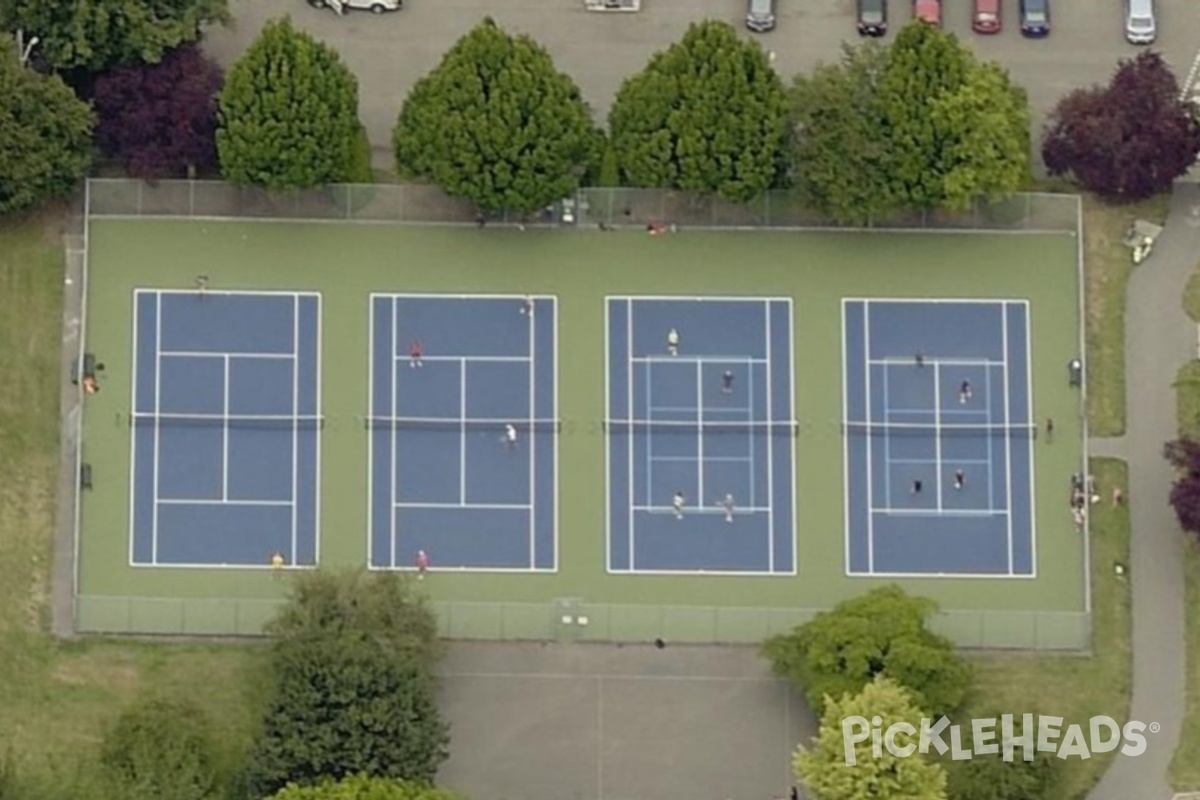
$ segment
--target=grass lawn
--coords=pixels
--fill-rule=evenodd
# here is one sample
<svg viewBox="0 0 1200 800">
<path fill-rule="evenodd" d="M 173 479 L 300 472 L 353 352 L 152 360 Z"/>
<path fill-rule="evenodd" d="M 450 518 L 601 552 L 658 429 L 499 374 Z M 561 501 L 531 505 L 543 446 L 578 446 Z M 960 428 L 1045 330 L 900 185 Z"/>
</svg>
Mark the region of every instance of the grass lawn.
<svg viewBox="0 0 1200 800">
<path fill-rule="evenodd" d="M 1183 306 L 1190 319 L 1196 322 L 1200 323 L 1200 264 L 1197 269 L 1192 275 L 1186 285 L 1183 300 Z"/>
<path fill-rule="evenodd" d="M 1123 722 L 1128 716 L 1131 690 L 1130 585 L 1114 575 L 1113 565 L 1117 562 L 1128 565 L 1130 532 L 1128 507 L 1112 508 L 1105 502 L 1091 507 L 1093 606 L 1093 654 L 1089 657 L 1069 655 L 1057 656 L 991 655 L 975 658 L 978 690 L 965 716 L 992 716 L 998 713 L 1037 713 L 1065 717 L 1065 723 L 1086 723 L 1092 715 L 1108 715 Z M 1074 758 L 1067 760 L 1060 790 L 1055 796 L 1067 800 L 1080 798 L 1095 784 L 1111 762 L 1112 754 L 1103 754 L 1084 761 Z M 1090 467 L 1099 487 L 1127 486 L 1126 466 L 1121 460 L 1093 459 Z"/>
<path fill-rule="evenodd" d="M 1129 249 L 1121 241 L 1131 220 L 1143 219 L 1160 224 L 1165 220 L 1170 196 L 1165 194 L 1140 203 L 1125 205 L 1110 205 L 1090 195 L 1084 195 L 1087 299 L 1088 411 L 1090 434 L 1096 437 L 1115 437 L 1125 433 L 1125 316 L 1126 286 L 1133 267 Z"/>
<path fill-rule="evenodd" d="M 146 689 L 192 700 L 211 711 L 223 741 L 232 748 L 247 738 L 255 704 L 252 697 L 262 647 L 198 645 L 168 646 L 134 642 L 91 641 L 59 646 L 47 636 L 48 592 L 57 462 L 63 253 L 57 214 L 40 217 L 0 222 L 0 369 L 6 377 L 0 388 L 0 585 L 0 753 L 11 751 L 17 760 L 32 766 L 63 766 L 88 753 L 120 705 Z"/>
</svg>

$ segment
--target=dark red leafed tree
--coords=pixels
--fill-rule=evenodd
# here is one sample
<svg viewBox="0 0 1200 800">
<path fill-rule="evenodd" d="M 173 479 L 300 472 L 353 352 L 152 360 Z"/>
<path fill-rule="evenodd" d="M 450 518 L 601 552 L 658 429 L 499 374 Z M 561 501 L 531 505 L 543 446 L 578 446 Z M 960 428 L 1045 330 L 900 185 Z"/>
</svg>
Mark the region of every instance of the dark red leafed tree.
<svg viewBox="0 0 1200 800">
<path fill-rule="evenodd" d="M 1158 53 L 1147 51 L 1130 60 L 1122 61 L 1108 86 L 1075 90 L 1062 99 L 1052 113 L 1045 132 L 1042 147 L 1043 159 L 1051 175 L 1071 175 L 1085 188 L 1112 199 L 1137 200 L 1166 190 L 1193 165 L 1200 150 L 1200 126 L 1189 103 L 1180 101 L 1178 81 Z"/>
<path fill-rule="evenodd" d="M 1165 458 L 1178 470 L 1178 476 L 1172 487 L 1169 498 L 1181 525 L 1185 530 L 1195 533 L 1200 533 L 1200 442 L 1187 439 L 1181 439 L 1167 444 L 1165 448 Z"/>
<path fill-rule="evenodd" d="M 217 162 L 215 139 L 217 99 L 224 80 L 220 68 L 191 44 L 170 52 L 160 63 L 116 68 L 99 79 L 95 83 L 94 105 L 98 116 L 97 141 L 103 154 L 120 160 L 129 174 L 139 178 L 152 179 L 186 176 L 189 166 L 201 173 L 215 170 Z"/>
</svg>

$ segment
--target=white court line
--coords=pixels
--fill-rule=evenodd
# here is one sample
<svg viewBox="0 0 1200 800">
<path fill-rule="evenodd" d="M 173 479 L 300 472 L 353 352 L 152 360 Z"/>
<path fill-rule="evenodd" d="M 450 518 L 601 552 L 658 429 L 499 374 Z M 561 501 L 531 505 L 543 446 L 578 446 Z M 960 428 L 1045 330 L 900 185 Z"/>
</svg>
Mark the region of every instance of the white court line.
<svg viewBox="0 0 1200 800">
<path fill-rule="evenodd" d="M 906 463 L 902 460 L 893 461 L 890 451 L 890 445 L 891 435 L 889 430 L 885 429 L 883 438 L 885 469 L 885 501 L 888 506 L 892 506 L 893 500 L 891 481 L 891 464 L 896 463 Z M 890 392 L 890 368 L 885 365 L 882 370 L 883 376 L 883 401 L 885 422 L 890 422 L 891 412 L 889 404 Z"/>
<path fill-rule="evenodd" d="M 392 508 L 437 509 L 465 509 L 496 510 L 533 511 L 533 506 L 528 503 L 470 503 L 407 502 L 397 502 L 392 504 Z"/>
<path fill-rule="evenodd" d="M 768 491 L 767 500 L 768 528 L 768 569 L 773 572 L 775 568 L 775 552 L 774 485 L 774 436 L 767 436 L 767 469 Z M 766 398 L 767 423 L 769 431 L 774 421 L 774 399 L 772 389 L 772 343 L 771 306 L 768 300 L 764 305 L 765 328 Z"/>
<path fill-rule="evenodd" d="M 297 560 L 298 540 L 299 455 L 298 451 L 299 439 L 299 427 L 298 420 L 294 420 L 292 426 L 292 491 L 291 495 L 292 511 L 291 550 L 287 563 L 295 564 Z M 292 409 L 294 418 L 299 416 L 300 328 L 300 314 L 299 297 L 295 296 L 293 300 L 293 361 L 292 365 L 293 377 L 293 396 Z"/>
<path fill-rule="evenodd" d="M 700 514 L 707 515 L 725 515 L 725 509 L 721 507 L 709 507 L 702 504 L 694 506 L 685 506 L 683 512 L 684 516 Z M 658 514 L 675 514 L 674 506 L 632 506 L 635 511 Z M 771 510 L 769 507 L 749 507 L 735 506 L 734 512 L 735 516 L 739 514 L 770 514 Z"/>
<path fill-rule="evenodd" d="M 628 569 L 635 570 L 635 550 L 634 471 L 634 438 L 632 425 L 627 435 L 628 485 L 629 504 L 627 537 L 629 554 Z M 626 329 L 627 382 L 628 402 L 627 411 L 629 420 L 634 419 L 634 395 L 633 386 L 634 374 L 633 370 L 634 360 L 633 350 L 634 342 L 632 299 L 626 298 L 627 330 Z"/>
<path fill-rule="evenodd" d="M 129 500 L 129 564 L 134 565 L 136 561 L 137 501 L 138 494 L 136 476 L 137 439 L 139 434 L 138 426 L 131 426 L 130 435 Z M 131 406 L 135 414 L 138 409 L 138 380 L 139 319 L 140 313 L 139 292 L 135 289 L 133 303 L 131 371 Z"/>
<path fill-rule="evenodd" d="M 532 356 L 489 356 L 485 355 L 475 356 L 436 356 L 422 355 L 421 361 L 426 362 L 504 362 L 527 363 L 531 361 Z M 401 353 L 393 356 L 397 361 L 410 360 L 412 356 Z"/>
<path fill-rule="evenodd" d="M 795 531 L 799 517 L 797 497 L 796 462 L 796 438 L 792 437 L 788 443 L 788 467 L 791 478 L 791 520 L 786 532 L 789 538 L 792 560 L 788 572 L 794 575 L 797 571 L 797 551 Z M 795 384 L 794 343 L 795 336 L 794 309 L 792 297 L 785 300 L 787 306 L 788 356 L 785 361 L 788 371 L 789 391 L 787 409 L 789 419 L 796 420 L 795 406 L 796 390 Z"/>
<path fill-rule="evenodd" d="M 605 492 L 606 506 L 605 511 L 606 535 L 605 540 L 606 572 L 613 569 L 612 554 L 613 521 L 612 517 L 613 495 L 613 469 L 611 447 L 612 435 L 604 436 L 605 460 Z M 611 329 L 610 318 L 612 311 L 612 300 L 606 297 L 604 313 L 604 350 L 605 420 L 612 419 L 612 373 L 613 369 L 611 347 Z M 556 436 L 556 512 L 559 498 L 557 487 L 558 473 L 560 472 Z M 555 395 L 556 403 L 555 412 L 557 413 L 558 388 L 556 375 Z M 559 353 L 556 337 L 555 352 L 556 371 Z M 558 543 L 556 538 L 556 561 L 558 556 Z"/>
<path fill-rule="evenodd" d="M 940 365 L 935 361 L 933 365 L 934 387 L 934 421 L 935 455 L 937 466 L 935 477 L 937 509 L 940 513 L 943 508 L 943 488 L 942 475 L 944 468 L 942 454 L 941 405 L 940 382 Z"/>
<path fill-rule="evenodd" d="M 1006 307 L 1001 304 L 1002 320 L 1003 351 L 1005 359 L 1003 370 L 1004 404 L 1004 423 L 1006 427 L 1010 422 L 1008 365 L 1009 347 L 1008 324 Z M 1011 509 L 1013 504 L 1012 491 L 1012 476 L 1011 435 L 1006 435 L 1004 439 L 1005 455 L 1005 475 L 1007 484 L 1005 508 Z M 1007 517 L 1008 571 L 1011 575 L 1013 566 L 1013 525 L 1012 514 L 1008 512 Z"/>
<path fill-rule="evenodd" d="M 460 363 L 460 491 L 460 503 L 466 504 L 466 488 L 467 470 L 466 466 L 467 452 L 467 390 L 466 386 L 467 380 L 467 362 L 463 359 Z"/>
<path fill-rule="evenodd" d="M 151 563 L 158 563 L 159 475 L 161 470 L 160 447 L 160 422 L 156 419 L 154 425 L 154 459 L 153 492 L 154 502 L 152 518 L 152 548 Z M 161 379 L 162 307 L 162 293 L 156 295 L 155 369 L 155 379 L 154 408 L 156 416 L 161 413 L 161 398 L 162 384 Z"/>
<path fill-rule="evenodd" d="M 553 449 L 554 467 L 553 471 L 554 491 L 554 514 L 552 520 L 554 534 L 553 541 L 554 550 L 553 571 L 558 572 L 559 544 L 559 475 L 560 471 L 559 450 L 559 441 L 561 437 L 556 434 L 553 440 Z M 559 408 L 558 361 L 559 355 L 557 304 L 557 295 L 550 299 L 553 310 L 552 343 L 553 352 L 552 365 L 552 380 L 553 384 L 552 403 L 552 414 L 554 418 L 558 418 Z M 608 483 L 608 473 L 606 469 L 605 482 Z M 608 368 L 606 363 L 605 367 L 606 381 Z M 606 337 L 607 335 L 607 316 L 606 318 Z M 606 520 L 608 512 L 606 508 Z"/>
<path fill-rule="evenodd" d="M 987 359 L 926 358 L 923 363 L 927 366 L 932 365 L 940 365 L 960 367 L 972 366 L 981 367 L 1001 365 L 1005 362 Z M 869 363 L 873 365 L 913 365 L 914 361 L 913 357 L 886 357 L 877 359 L 868 359 Z"/>
<path fill-rule="evenodd" d="M 703 423 L 704 419 L 703 396 L 703 364 L 697 360 L 696 365 L 696 383 L 697 455 L 696 459 L 697 467 L 697 503 L 703 504 L 705 496 L 704 488 L 704 444 Z"/>
<path fill-rule="evenodd" d="M 291 353 L 245 352 L 230 352 L 226 351 L 220 352 L 190 351 L 164 351 L 159 354 L 163 357 L 209 359 L 230 358 L 264 359 L 269 360 L 289 360 L 295 356 Z"/>
<path fill-rule="evenodd" d="M 987 470 L 987 476 L 989 507 L 995 507 L 994 494 L 995 472 L 993 442 L 991 436 L 986 436 L 988 465 Z M 991 408 L 991 367 L 984 370 L 985 378 L 985 409 L 989 423 L 992 417 Z"/>
<path fill-rule="evenodd" d="M 1037 554 L 1036 539 L 1036 497 L 1034 477 L 1034 436 L 1027 443 L 1029 482 L 1029 535 L 1030 557 L 1030 571 L 1035 577 L 1037 572 L 1036 563 Z M 1031 422 L 1036 426 L 1038 422 L 1033 410 L 1032 396 L 1031 321 L 1028 301 L 1010 301 L 1016 305 L 1024 306 L 1026 350 L 1026 360 L 1025 379 L 1027 387 L 1027 410 Z M 1089 575 L 1085 561 L 1085 575 Z"/>
<path fill-rule="evenodd" d="M 736 414 L 749 416 L 747 421 L 753 421 L 752 407 L 735 406 L 737 407 L 728 407 L 706 408 L 704 413 L 711 414 Z M 693 413 L 697 410 L 696 407 L 674 406 L 648 406 L 648 413 L 652 416 L 654 412 L 675 413 Z"/>
<path fill-rule="evenodd" d="M 314 566 L 320 563 L 321 534 L 320 525 L 321 495 L 321 455 L 322 437 L 320 433 L 313 433 L 315 462 L 314 466 L 313 507 Z M 315 394 L 315 411 L 319 416 L 322 412 L 322 361 L 323 355 L 322 332 L 322 294 L 316 294 L 315 347 L 315 373 L 313 377 Z"/>
<path fill-rule="evenodd" d="M 927 415 L 933 413 L 930 408 L 889 408 L 889 416 L 906 415 Z M 983 416 L 988 412 L 975 409 L 967 409 L 943 408 L 940 413 L 944 416 L 951 415 L 974 416 Z"/>
<path fill-rule="evenodd" d="M 1009 516 L 1006 511 L 995 509 L 945 509 L 941 510 L 913 508 L 872 508 L 870 513 L 888 516 L 904 516 L 937 518 L 942 517 L 988 517 Z"/>
<path fill-rule="evenodd" d="M 397 565 L 396 551 L 397 547 L 396 514 L 396 496 L 397 446 L 398 430 L 393 427 L 390 433 L 389 486 L 389 543 L 391 566 L 394 570 Z M 397 412 L 398 368 L 399 361 L 392 357 L 390 373 L 390 403 L 389 414 L 395 416 Z M 398 305 L 397 298 L 391 297 L 391 333 L 387 352 L 395 354 L 398 343 Z"/>
<path fill-rule="evenodd" d="M 654 460 L 653 451 L 653 433 L 647 429 L 645 437 L 646 467 L 646 488 L 647 502 L 653 502 L 653 473 L 651 465 Z M 647 362 L 644 369 L 646 386 L 647 417 L 653 418 L 649 410 L 652 406 L 652 364 Z M 630 440 L 631 454 L 634 444 L 632 426 L 630 432 Z M 634 415 L 631 408 L 630 413 L 630 419 L 633 419 Z M 632 495 L 629 502 L 634 502 Z"/>
<path fill-rule="evenodd" d="M 867 437 L 866 445 L 867 451 L 866 479 L 868 498 L 867 531 L 868 563 L 868 571 L 874 571 L 874 535 L 873 526 L 874 512 L 869 510 L 873 507 L 874 498 L 872 477 L 873 467 L 873 450 L 871 437 Z M 870 375 L 871 367 L 870 350 L 869 301 L 863 302 L 864 364 L 865 379 L 864 388 L 866 408 L 866 416 L 869 421 L 872 417 L 871 408 Z"/>
<path fill-rule="evenodd" d="M 755 440 L 754 430 L 747 430 L 748 442 L 748 462 L 749 494 L 748 501 L 752 503 L 757 499 L 756 487 Z M 756 377 L 753 363 L 747 366 L 749 373 L 746 380 L 748 397 L 748 406 L 745 410 L 745 417 L 748 422 L 754 420 L 754 386 Z"/>
<path fill-rule="evenodd" d="M 631 357 L 634 362 L 690 363 L 745 364 L 769 363 L 769 359 L 759 358 L 750 358 L 738 356 L 697 356 L 679 355 L 675 356 L 650 355 L 646 356 L 635 356 Z"/>
<path fill-rule="evenodd" d="M 706 460 L 717 462 L 753 462 L 752 456 L 707 456 Z M 695 462 L 696 458 L 685 456 L 655 456 L 649 461 L 656 462 L 660 461 L 671 462 Z"/>
<path fill-rule="evenodd" d="M 897 464 L 921 464 L 925 465 L 942 463 L 935 459 L 895 459 L 890 463 Z M 955 463 L 960 463 L 964 465 L 981 465 L 991 463 L 982 459 L 957 459 Z M 988 505 L 992 508 L 992 503 Z"/>
<path fill-rule="evenodd" d="M 229 433 L 230 423 L 229 419 L 230 405 L 230 359 L 227 354 L 223 359 L 223 417 L 222 432 L 222 488 L 221 492 L 223 501 L 228 499 L 229 468 Z"/>
<path fill-rule="evenodd" d="M 989 305 L 993 306 L 1005 302 L 1003 298 L 986 299 L 982 298 L 959 298 L 955 297 L 933 298 L 894 297 L 882 298 L 850 297 L 844 299 L 847 301 L 885 304 L 889 305 L 897 304 L 937 305 L 948 304 L 973 305 Z"/>
<path fill-rule="evenodd" d="M 536 492 L 537 475 L 536 468 L 536 441 L 538 437 L 534 432 L 536 415 L 536 372 L 537 362 L 535 356 L 536 326 L 534 309 L 527 309 L 529 339 L 528 343 L 529 403 L 529 458 L 528 469 L 530 508 L 529 521 L 529 569 L 536 568 L 536 527 L 537 515 Z"/>
<path fill-rule="evenodd" d="M 367 495 L 367 563 L 369 568 L 374 565 L 374 510 L 376 485 L 375 476 L 374 432 L 368 430 L 367 439 L 368 465 L 367 472 L 368 487 Z M 374 364 L 376 356 L 375 311 L 376 303 L 375 297 L 368 297 L 368 370 L 367 389 L 368 407 L 371 417 L 375 416 L 376 409 L 375 390 L 375 369 Z M 322 382 L 319 375 L 318 384 Z M 394 560 L 390 566 L 394 566 Z"/>
<path fill-rule="evenodd" d="M 849 436 L 842 435 L 843 451 L 843 541 L 844 573 L 851 574 L 851 555 L 850 551 L 852 518 L 851 511 Z M 848 363 L 849 333 L 847 321 L 847 302 L 844 298 L 841 303 L 841 370 L 842 416 L 843 423 L 849 419 L 849 406 Z"/>
<path fill-rule="evenodd" d="M 186 505 L 209 506 L 238 506 L 267 507 L 281 507 L 295 506 L 291 501 L 279 500 L 207 499 L 166 498 L 160 498 L 158 502 L 162 505 Z"/>
</svg>

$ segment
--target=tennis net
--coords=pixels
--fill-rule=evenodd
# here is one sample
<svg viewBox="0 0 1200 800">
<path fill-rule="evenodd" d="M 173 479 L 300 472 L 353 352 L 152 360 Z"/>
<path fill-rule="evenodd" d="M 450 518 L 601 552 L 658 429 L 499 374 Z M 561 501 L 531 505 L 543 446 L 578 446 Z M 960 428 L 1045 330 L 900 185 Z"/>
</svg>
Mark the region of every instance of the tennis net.
<svg viewBox="0 0 1200 800">
<path fill-rule="evenodd" d="M 363 426 L 369 430 L 398 430 L 464 433 L 493 434 L 497 436 L 505 435 L 510 424 L 519 435 L 531 433 L 560 433 L 562 428 L 561 420 L 554 419 L 525 419 L 434 417 L 389 417 L 369 416 L 363 418 Z"/>
<path fill-rule="evenodd" d="M 275 430 L 289 432 L 300 430 L 319 430 L 324 428 L 325 417 L 321 416 L 189 414 L 160 414 L 138 413 L 130 416 L 130 425 L 142 428 L 148 427 L 167 428 L 232 429 Z"/>
<path fill-rule="evenodd" d="M 739 435 L 798 436 L 800 423 L 796 421 L 709 421 L 623 420 L 606 420 L 603 425 L 605 431 L 612 434 L 645 433 L 708 435 L 721 435 L 730 434 Z"/>
<path fill-rule="evenodd" d="M 977 438 L 1036 439 L 1038 427 L 1034 424 L 928 424 L 906 423 L 856 422 L 844 421 L 842 430 L 846 435 L 861 436 L 928 438 Z"/>
</svg>

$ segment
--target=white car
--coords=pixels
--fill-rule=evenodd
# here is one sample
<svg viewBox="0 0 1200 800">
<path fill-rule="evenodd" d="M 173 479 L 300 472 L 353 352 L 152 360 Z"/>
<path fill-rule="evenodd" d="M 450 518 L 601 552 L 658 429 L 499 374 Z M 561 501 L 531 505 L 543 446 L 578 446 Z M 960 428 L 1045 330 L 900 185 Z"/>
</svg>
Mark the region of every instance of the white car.
<svg viewBox="0 0 1200 800">
<path fill-rule="evenodd" d="M 339 14 L 343 14 L 348 10 L 368 10 L 376 14 L 380 14 L 391 11 L 399 11 L 402 7 L 402 0 L 309 0 L 309 4 L 316 8 L 330 8 Z"/>
</svg>

